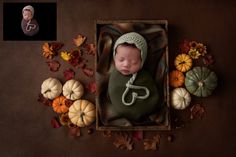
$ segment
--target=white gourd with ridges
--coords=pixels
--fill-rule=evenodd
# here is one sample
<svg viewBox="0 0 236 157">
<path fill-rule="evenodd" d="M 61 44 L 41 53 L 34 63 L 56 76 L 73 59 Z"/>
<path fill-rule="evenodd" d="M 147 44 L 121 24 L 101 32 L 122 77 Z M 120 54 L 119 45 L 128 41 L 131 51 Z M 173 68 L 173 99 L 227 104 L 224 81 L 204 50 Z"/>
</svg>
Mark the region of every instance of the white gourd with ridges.
<svg viewBox="0 0 236 157">
<path fill-rule="evenodd" d="M 68 115 L 72 123 L 80 127 L 83 127 L 88 126 L 93 123 L 96 117 L 95 107 L 92 103 L 87 100 L 80 100 L 82 99 L 74 101 L 74 103 L 70 106 L 69 110 Z"/>
<path fill-rule="evenodd" d="M 84 93 L 84 89 L 82 84 L 79 81 L 72 79 L 70 80 L 69 80 L 64 84 L 63 89 L 63 94 L 67 99 L 74 100 L 80 99 Z"/>
<path fill-rule="evenodd" d="M 43 81 L 42 85 L 41 86 L 41 95 L 42 93 L 44 97 L 52 100 L 53 99 L 60 95 L 62 91 L 62 86 L 61 82 L 57 79 L 55 78 L 51 78 L 51 77 Z"/>
<path fill-rule="evenodd" d="M 189 106 L 189 105 L 191 101 L 191 97 L 188 91 L 184 88 L 175 88 L 171 93 L 171 104 L 173 108 L 182 110 Z"/>
</svg>

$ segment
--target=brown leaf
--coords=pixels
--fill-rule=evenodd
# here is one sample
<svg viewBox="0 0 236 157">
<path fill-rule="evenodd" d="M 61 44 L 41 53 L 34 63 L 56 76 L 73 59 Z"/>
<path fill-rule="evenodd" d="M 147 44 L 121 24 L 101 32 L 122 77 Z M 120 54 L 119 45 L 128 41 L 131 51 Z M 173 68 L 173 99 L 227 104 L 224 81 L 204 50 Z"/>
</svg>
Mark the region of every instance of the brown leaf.
<svg viewBox="0 0 236 157">
<path fill-rule="evenodd" d="M 105 137 L 109 137 L 109 139 L 112 135 L 112 131 L 108 130 L 110 131 L 103 131 L 103 136 Z"/>
<path fill-rule="evenodd" d="M 193 106 L 190 108 L 191 116 L 190 114 L 190 119 L 193 119 L 198 118 L 202 119 L 203 116 L 205 112 L 205 110 L 203 106 L 199 104 L 197 104 Z"/>
<path fill-rule="evenodd" d="M 179 47 L 180 51 L 180 53 L 188 53 L 190 49 L 190 41 L 188 40 L 184 40 L 184 41 L 180 43 Z"/>
<path fill-rule="evenodd" d="M 60 42 L 50 42 L 49 44 L 50 46 L 53 51 L 57 51 L 61 49 L 62 48 L 64 44 Z"/>
<path fill-rule="evenodd" d="M 38 102 L 39 102 L 46 106 L 51 106 L 52 105 L 52 101 L 46 98 L 40 93 L 38 98 Z"/>
<path fill-rule="evenodd" d="M 83 68 L 83 71 L 86 76 L 91 77 L 94 75 L 94 71 L 92 69 L 88 68 L 84 67 L 86 68 Z"/>
<path fill-rule="evenodd" d="M 70 69 L 66 69 L 63 73 L 66 80 L 70 80 L 70 79 L 74 78 L 75 73 L 72 69 L 68 68 Z"/>
<path fill-rule="evenodd" d="M 70 120 L 68 116 L 68 113 L 64 113 L 62 114 L 61 114 L 59 118 L 60 122 L 60 124 L 64 125 L 68 125 L 70 122 Z"/>
<path fill-rule="evenodd" d="M 84 46 L 87 53 L 93 55 L 97 54 L 96 53 L 96 49 L 95 44 L 87 44 Z"/>
<path fill-rule="evenodd" d="M 78 35 L 77 37 L 73 39 L 74 43 L 77 47 L 80 47 L 85 41 L 86 39 L 87 38 L 81 35 Z"/>
<path fill-rule="evenodd" d="M 89 85 L 86 86 L 86 88 L 90 93 L 95 93 L 96 91 L 96 83 L 95 82 L 91 82 L 87 84 Z"/>
<path fill-rule="evenodd" d="M 133 148 L 133 144 L 131 136 L 130 138 L 129 135 L 126 133 L 121 134 L 123 133 L 119 134 L 113 143 L 116 147 L 121 149 L 132 150 Z"/>
<path fill-rule="evenodd" d="M 55 60 L 53 60 L 45 62 L 47 63 L 50 69 L 50 71 L 54 72 L 58 71 L 60 67 L 60 63 L 59 62 Z"/>
<path fill-rule="evenodd" d="M 143 142 L 144 146 L 144 150 L 157 150 L 159 146 L 160 142 L 160 135 L 158 134 L 151 139 L 144 139 L 144 144 Z"/>
<path fill-rule="evenodd" d="M 63 44 L 58 42 L 53 42 L 49 43 L 44 43 L 42 47 L 43 56 L 48 59 L 52 59 L 54 56 L 58 54 L 58 50 L 63 46 Z"/>
</svg>

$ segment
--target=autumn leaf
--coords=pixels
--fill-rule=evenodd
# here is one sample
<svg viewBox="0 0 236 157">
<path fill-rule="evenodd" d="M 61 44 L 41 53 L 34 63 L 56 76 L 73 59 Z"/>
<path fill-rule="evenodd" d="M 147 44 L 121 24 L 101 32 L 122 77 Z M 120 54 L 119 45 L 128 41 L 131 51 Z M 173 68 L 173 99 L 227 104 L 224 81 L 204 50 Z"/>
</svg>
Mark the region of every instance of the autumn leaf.
<svg viewBox="0 0 236 157">
<path fill-rule="evenodd" d="M 58 70 L 60 67 L 60 63 L 58 61 L 54 60 L 50 61 L 45 62 L 48 64 L 48 65 L 50 69 L 50 71 L 54 72 L 58 71 Z"/>
<path fill-rule="evenodd" d="M 70 80 L 70 79 L 74 78 L 75 72 L 71 69 L 66 69 L 63 73 L 66 80 Z"/>
<path fill-rule="evenodd" d="M 63 45 L 62 43 L 56 42 L 53 42 L 49 43 L 44 43 L 42 47 L 43 56 L 48 59 L 52 59 L 56 54 L 57 56 L 58 51 Z"/>
<path fill-rule="evenodd" d="M 74 43 L 77 47 L 80 47 L 85 41 L 86 39 L 87 38 L 81 35 L 78 35 L 77 37 L 73 39 Z"/>
<path fill-rule="evenodd" d="M 86 68 L 83 68 L 83 71 L 86 76 L 91 77 L 94 75 L 94 71 L 92 69 L 88 68 L 84 67 Z"/>
<path fill-rule="evenodd" d="M 66 51 L 62 51 L 60 56 L 61 56 L 62 59 L 66 61 L 69 61 L 72 57 L 70 53 Z"/>
<path fill-rule="evenodd" d="M 193 105 L 190 109 L 191 114 L 190 115 L 190 119 L 193 119 L 198 118 L 202 119 L 203 116 L 205 112 L 205 110 L 203 106 L 199 104 L 195 104 L 197 105 Z"/>
<path fill-rule="evenodd" d="M 160 142 L 160 135 L 158 134 L 156 135 L 151 139 L 144 139 L 144 144 L 143 142 L 144 146 L 144 150 L 157 150 L 159 146 Z"/>
<path fill-rule="evenodd" d="M 57 117 L 55 117 L 51 119 L 51 124 L 53 128 L 60 128 L 61 126 L 59 121 Z"/>
<path fill-rule="evenodd" d="M 60 50 L 63 46 L 64 44 L 60 42 L 50 42 L 49 44 L 51 49 L 54 51 L 56 51 Z"/>
<path fill-rule="evenodd" d="M 143 131 L 135 131 L 131 133 L 133 134 L 132 135 L 133 139 L 136 139 L 134 140 L 139 141 L 143 139 Z"/>
<path fill-rule="evenodd" d="M 180 51 L 180 53 L 188 53 L 190 49 L 190 42 L 188 40 L 184 40 L 184 41 L 180 43 L 179 47 Z"/>
<path fill-rule="evenodd" d="M 46 106 L 52 106 L 52 101 L 46 98 L 40 93 L 38 98 L 38 102 L 39 102 Z"/>
<path fill-rule="evenodd" d="M 68 118 L 68 113 L 65 113 L 61 114 L 59 118 L 60 122 L 60 124 L 64 125 L 65 126 L 66 124 L 67 126 L 70 121 L 69 116 Z"/>
<path fill-rule="evenodd" d="M 214 64 L 215 60 L 214 62 L 214 57 L 212 55 L 208 54 L 204 56 L 203 59 L 203 63 L 207 66 Z"/>
<path fill-rule="evenodd" d="M 91 82 L 87 84 L 89 85 L 86 86 L 86 88 L 90 93 L 95 93 L 96 91 L 96 83 L 95 82 Z"/>
<path fill-rule="evenodd" d="M 116 147 L 121 149 L 132 150 L 133 148 L 133 144 L 131 136 L 130 138 L 129 135 L 126 133 L 121 134 L 123 133 L 119 134 L 113 143 Z"/>
<path fill-rule="evenodd" d="M 96 49 L 95 44 L 87 44 L 84 46 L 87 53 L 93 55 L 97 54 L 96 53 Z"/>
<path fill-rule="evenodd" d="M 69 134 L 73 137 L 77 137 L 81 136 L 81 132 L 80 127 L 77 126 L 69 128 Z"/>
<path fill-rule="evenodd" d="M 103 131 L 103 136 L 109 138 L 112 136 L 112 131 L 108 130 L 109 131 Z"/>
</svg>

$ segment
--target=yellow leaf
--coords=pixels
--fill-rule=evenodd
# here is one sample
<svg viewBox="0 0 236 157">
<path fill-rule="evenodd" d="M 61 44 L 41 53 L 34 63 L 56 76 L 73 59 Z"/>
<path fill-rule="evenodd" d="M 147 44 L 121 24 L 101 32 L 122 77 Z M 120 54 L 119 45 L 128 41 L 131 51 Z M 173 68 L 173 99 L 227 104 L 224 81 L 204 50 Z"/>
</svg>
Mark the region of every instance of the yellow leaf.
<svg viewBox="0 0 236 157">
<path fill-rule="evenodd" d="M 66 61 L 69 61 L 71 58 L 71 54 L 65 51 L 62 51 L 61 54 L 61 58 Z"/>
</svg>

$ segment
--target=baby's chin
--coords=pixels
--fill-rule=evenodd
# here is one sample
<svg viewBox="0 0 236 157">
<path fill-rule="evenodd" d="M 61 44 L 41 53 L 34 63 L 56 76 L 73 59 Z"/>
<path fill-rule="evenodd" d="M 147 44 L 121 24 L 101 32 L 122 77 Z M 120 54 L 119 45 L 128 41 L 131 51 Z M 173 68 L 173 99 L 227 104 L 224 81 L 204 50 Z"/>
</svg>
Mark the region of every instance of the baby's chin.
<svg viewBox="0 0 236 157">
<path fill-rule="evenodd" d="M 123 75 L 127 76 L 133 74 L 128 70 L 119 70 L 119 72 Z"/>
</svg>

